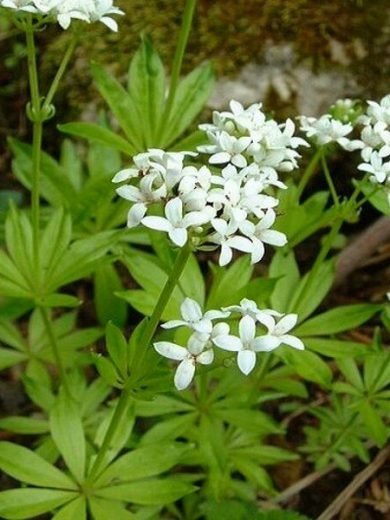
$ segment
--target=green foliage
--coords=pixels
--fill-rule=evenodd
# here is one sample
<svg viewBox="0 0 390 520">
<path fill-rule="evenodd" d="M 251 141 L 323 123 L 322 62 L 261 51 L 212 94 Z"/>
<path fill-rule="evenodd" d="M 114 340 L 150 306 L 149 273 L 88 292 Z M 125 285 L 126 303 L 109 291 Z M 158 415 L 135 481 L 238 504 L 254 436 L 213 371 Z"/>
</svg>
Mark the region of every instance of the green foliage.
<svg viewBox="0 0 390 520">
<path fill-rule="evenodd" d="M 166 149 L 174 145 L 180 150 L 195 149 L 195 146 L 205 141 L 199 141 L 200 133 L 195 133 L 178 144 L 178 140 L 184 134 L 206 103 L 213 85 L 213 74 L 210 64 L 206 63 L 201 65 L 188 74 L 180 83 L 176 93 L 172 109 L 166 118 L 166 104 L 165 93 L 167 88 L 164 68 L 160 58 L 148 38 L 143 38 L 140 46 L 130 63 L 126 88 L 99 64 L 92 63 L 92 72 L 96 86 L 117 120 L 125 137 L 120 137 L 108 129 L 89 123 L 68 123 L 59 127 L 63 132 L 111 147 L 127 155 L 134 155 L 135 153 L 158 147 Z"/>
</svg>

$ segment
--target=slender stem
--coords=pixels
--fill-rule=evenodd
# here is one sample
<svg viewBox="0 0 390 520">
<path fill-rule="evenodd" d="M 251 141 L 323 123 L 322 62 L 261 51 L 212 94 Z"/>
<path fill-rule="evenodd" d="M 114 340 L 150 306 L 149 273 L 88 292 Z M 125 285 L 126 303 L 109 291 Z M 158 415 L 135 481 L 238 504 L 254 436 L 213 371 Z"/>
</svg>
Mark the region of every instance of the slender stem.
<svg viewBox="0 0 390 520">
<path fill-rule="evenodd" d="M 143 334 L 139 342 L 144 345 L 143 355 L 138 358 L 136 366 L 133 367 L 133 371 L 137 373 L 137 367 L 141 366 L 148 348 L 152 340 L 164 310 L 182 274 L 191 253 L 191 247 L 188 240 L 186 245 L 181 249 L 177 256 L 171 272 L 161 293 Z M 121 422 L 126 412 L 129 403 L 132 397 L 132 388 L 133 382 L 130 375 L 125 383 L 106 434 L 101 448 L 93 465 L 89 477 L 89 481 L 95 481 L 104 462 L 109 449 L 118 426 Z"/>
<path fill-rule="evenodd" d="M 322 147 L 319 147 L 315 153 L 312 157 L 298 184 L 296 194 L 297 200 L 301 197 L 304 190 L 305 190 L 306 186 L 313 175 L 321 158 L 322 154 Z"/>
<path fill-rule="evenodd" d="M 321 157 L 321 161 L 326 180 L 328 184 L 332 197 L 335 207 L 339 207 L 341 205 L 340 204 L 336 189 L 328 167 L 324 151 L 324 149 L 322 149 Z"/>
<path fill-rule="evenodd" d="M 39 255 L 40 208 L 40 169 L 41 155 L 43 124 L 40 116 L 41 106 L 36 57 L 36 50 L 34 36 L 34 31 L 31 20 L 30 20 L 26 27 L 26 33 L 27 51 L 29 80 L 31 100 L 30 108 L 33 118 L 32 168 L 31 197 L 31 203 L 32 221 L 35 268 L 35 272 L 39 274 L 39 266 L 40 262 Z"/>
<path fill-rule="evenodd" d="M 56 336 L 53 329 L 50 317 L 46 308 L 40 306 L 40 311 L 42 316 L 46 332 L 49 339 L 55 361 L 60 374 L 60 378 L 66 392 L 70 397 L 71 395 L 70 388 L 67 379 L 67 375 L 61 358 L 60 351 Z"/>
<path fill-rule="evenodd" d="M 197 0 L 186 0 L 184 12 L 178 40 L 173 61 L 168 97 L 165 106 L 164 112 L 159 130 L 159 136 L 161 135 L 161 131 L 164 125 L 168 122 L 169 118 L 175 98 L 180 76 L 184 56 L 188 41 Z"/>
<path fill-rule="evenodd" d="M 88 480 L 90 482 L 95 481 L 99 475 L 102 465 L 105 461 L 106 456 L 110 448 L 117 429 L 121 423 L 128 409 L 129 404 L 131 400 L 131 388 L 126 388 L 125 386 L 118 400 L 112 417 L 101 447 L 98 453 L 90 472 Z"/>
<path fill-rule="evenodd" d="M 42 111 L 48 109 L 53 100 L 56 93 L 61 80 L 65 72 L 74 51 L 76 46 L 77 40 L 75 37 L 71 42 L 66 51 L 50 87 L 47 96 L 46 96 L 42 107 Z"/>
</svg>

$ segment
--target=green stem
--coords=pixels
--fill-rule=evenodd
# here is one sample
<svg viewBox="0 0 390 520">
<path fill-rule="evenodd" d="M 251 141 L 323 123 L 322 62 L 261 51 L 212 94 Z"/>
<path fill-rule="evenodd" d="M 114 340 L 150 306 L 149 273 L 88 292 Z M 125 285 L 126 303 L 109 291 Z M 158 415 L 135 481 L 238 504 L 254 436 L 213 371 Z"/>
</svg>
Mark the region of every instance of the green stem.
<svg viewBox="0 0 390 520">
<path fill-rule="evenodd" d="M 312 157 L 298 184 L 297 189 L 296 196 L 297 200 L 299 200 L 309 181 L 313 175 L 321 158 L 322 154 L 322 147 L 319 147 L 315 153 Z"/>
<path fill-rule="evenodd" d="M 325 175 L 326 180 L 328 184 L 332 197 L 335 207 L 339 207 L 341 205 L 340 204 L 336 189 L 328 167 L 324 151 L 324 149 L 322 149 L 321 158 L 322 167 Z"/>
<path fill-rule="evenodd" d="M 63 386 L 67 394 L 71 396 L 70 388 L 67 380 L 67 376 L 62 360 L 58 343 L 52 326 L 51 319 L 46 308 L 40 306 L 40 310 L 45 328 L 47 335 L 49 339 L 55 361 L 60 374 L 60 378 Z"/>
<path fill-rule="evenodd" d="M 161 121 L 161 125 L 159 131 L 159 135 L 160 137 L 163 126 L 169 121 L 169 119 L 179 83 L 181 70 L 184 56 L 188 41 L 197 0 L 186 0 L 186 2 L 183 17 L 177 44 L 173 61 L 168 97 L 166 102 L 163 116 Z"/>
<path fill-rule="evenodd" d="M 191 247 L 189 242 L 180 250 L 177 256 L 171 272 L 160 295 L 155 307 L 142 336 L 139 342 L 144 345 L 143 355 L 137 361 L 137 365 L 133 367 L 133 372 L 137 373 L 137 367 L 141 366 L 148 348 L 152 340 L 165 308 L 182 274 L 191 253 Z M 126 382 L 117 404 L 112 418 L 104 438 L 102 446 L 92 467 L 89 477 L 90 482 L 96 480 L 103 465 L 118 426 L 122 421 L 132 397 L 132 388 L 133 382 L 130 375 Z"/>
<path fill-rule="evenodd" d="M 30 110 L 33 122 L 32 164 L 31 201 L 32 223 L 35 267 L 35 271 L 38 275 L 40 262 L 39 257 L 39 242 L 40 220 L 40 169 L 41 155 L 43 124 L 40 116 L 41 106 L 36 57 L 36 51 L 32 21 L 30 20 L 26 27 L 26 35 L 27 51 L 29 80 L 31 100 Z"/>
<path fill-rule="evenodd" d="M 58 69 L 50 87 L 47 96 L 46 96 L 42 107 L 42 111 L 45 112 L 50 106 L 58 89 L 60 83 L 68 65 L 76 46 L 77 40 L 78 39 L 74 38 L 68 47 L 65 53 Z"/>
</svg>

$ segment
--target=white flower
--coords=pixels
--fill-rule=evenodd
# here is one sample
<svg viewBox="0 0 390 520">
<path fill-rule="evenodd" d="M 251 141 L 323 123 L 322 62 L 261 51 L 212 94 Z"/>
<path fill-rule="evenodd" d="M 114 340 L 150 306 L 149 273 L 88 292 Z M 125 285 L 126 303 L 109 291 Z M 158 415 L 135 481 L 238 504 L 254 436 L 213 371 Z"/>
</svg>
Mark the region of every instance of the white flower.
<svg viewBox="0 0 390 520">
<path fill-rule="evenodd" d="M 275 230 L 270 229 L 274 224 L 276 216 L 275 212 L 271 209 L 269 209 L 257 225 L 247 221 L 241 225 L 241 231 L 253 242 L 252 259 L 252 263 L 256 263 L 261 260 L 265 252 L 264 243 L 276 246 L 281 247 L 287 244 L 287 239 L 285 234 Z"/>
<path fill-rule="evenodd" d="M 340 121 L 335 119 L 329 114 L 325 114 L 319 118 L 302 116 L 299 117 L 301 125 L 301 130 L 304 131 L 309 138 L 314 138 L 318 145 L 322 146 L 332 142 L 336 142 L 341 146 L 348 151 L 352 151 L 361 147 L 361 142 L 357 140 L 353 141 L 346 137 L 346 136 L 352 132 L 353 126 L 349 123 L 344 124 Z"/>
<path fill-rule="evenodd" d="M 250 316 L 246 315 L 239 321 L 239 337 L 232 335 L 223 335 L 216 337 L 213 341 L 216 346 L 225 350 L 236 352 L 238 352 L 237 361 L 240 370 L 246 375 L 252 371 L 256 362 L 256 351 L 261 350 L 261 337 L 256 337 L 256 323 Z"/>
<path fill-rule="evenodd" d="M 371 174 L 370 179 L 372 182 L 383 183 L 387 181 L 390 177 L 390 161 L 384 163 L 382 158 L 378 152 L 372 152 L 370 158 L 370 163 L 362 163 L 358 165 L 358 169 Z"/>
<path fill-rule="evenodd" d="M 183 216 L 183 204 L 179 197 L 169 201 L 165 207 L 165 218 L 153 216 L 144 217 L 141 222 L 147 227 L 162 231 L 167 232 L 171 240 L 180 247 L 184 246 L 188 239 L 188 233 L 187 228 L 200 226 L 210 221 L 213 217 L 215 213 L 211 207 L 207 207 L 202 211 L 193 211 Z"/>
<path fill-rule="evenodd" d="M 189 386 L 194 376 L 195 372 L 196 363 L 204 365 L 208 365 L 212 363 L 214 358 L 214 352 L 210 349 L 204 349 L 204 345 L 194 337 L 190 337 L 187 344 L 187 349 L 174 343 L 168 342 L 156 342 L 154 345 L 155 350 L 161 355 L 169 359 L 180 361 L 175 374 L 174 383 L 178 390 L 184 390 Z"/>
<path fill-rule="evenodd" d="M 274 310 L 268 309 L 263 310 L 259 309 L 255 301 L 245 298 L 241 300 L 239 305 L 235 305 L 224 308 L 221 309 L 224 311 L 235 312 L 239 313 L 243 316 L 250 316 L 254 321 L 258 321 L 263 324 L 263 316 L 268 316 L 268 315 L 280 317 L 284 315 Z M 267 319 L 265 319 L 265 320 L 267 324 Z"/>
<path fill-rule="evenodd" d="M 237 232 L 237 225 L 233 222 L 228 222 L 219 218 L 211 220 L 211 223 L 216 232 L 209 237 L 210 242 L 215 243 L 221 246 L 221 251 L 219 259 L 219 266 L 226 266 L 232 259 L 233 253 L 232 248 L 243 252 L 250 253 L 252 252 L 253 248 L 251 241 L 247 238 L 240 236 L 234 234 Z"/>
<path fill-rule="evenodd" d="M 36 6 L 35 8 L 32 4 L 32 0 L 2 0 L 0 3 L 1 8 L 2 7 L 9 8 L 15 10 L 19 10 L 27 12 L 36 13 L 37 11 Z"/>
<path fill-rule="evenodd" d="M 285 344 L 299 350 L 304 350 L 304 343 L 298 338 L 287 333 L 296 325 L 298 317 L 296 314 L 288 314 L 284 316 L 276 323 L 274 317 L 270 315 L 262 315 L 262 323 L 267 327 L 268 331 L 266 335 L 259 338 L 257 342 L 257 349 L 260 351 L 271 351 L 283 344 Z"/>
<path fill-rule="evenodd" d="M 203 314 L 200 305 L 194 300 L 188 297 L 182 302 L 180 309 L 183 320 L 171 320 L 162 325 L 163 328 L 168 329 L 185 326 L 199 333 L 209 336 L 212 334 L 213 328 L 212 320 L 228 317 L 230 313 L 225 311 L 212 310 L 208 311 Z"/>
<path fill-rule="evenodd" d="M 225 164 L 230 162 L 240 168 L 247 166 L 247 160 L 243 154 L 245 150 L 251 142 L 251 138 L 246 136 L 240 137 L 231 136 L 226 132 L 222 132 L 217 135 L 210 133 L 208 135 L 213 145 L 200 146 L 198 151 L 203 151 L 212 154 L 209 160 L 210 164 Z"/>
</svg>

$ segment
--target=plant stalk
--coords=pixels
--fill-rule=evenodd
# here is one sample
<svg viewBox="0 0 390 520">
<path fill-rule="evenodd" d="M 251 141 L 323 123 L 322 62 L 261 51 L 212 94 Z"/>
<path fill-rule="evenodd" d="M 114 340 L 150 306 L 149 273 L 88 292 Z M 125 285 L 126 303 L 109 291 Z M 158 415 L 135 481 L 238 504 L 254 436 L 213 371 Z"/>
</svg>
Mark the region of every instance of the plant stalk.
<svg viewBox="0 0 390 520">
<path fill-rule="evenodd" d="M 189 242 L 180 250 L 177 256 L 171 272 L 161 293 L 143 334 L 139 342 L 144 345 L 144 356 L 152 340 L 165 308 L 182 274 L 191 253 L 191 247 Z M 109 450 L 117 428 L 122 421 L 132 397 L 132 383 L 130 375 L 125 384 L 116 406 L 114 413 L 106 433 L 101 447 L 89 474 L 89 482 L 95 481 L 99 474 L 105 461 L 106 455 Z M 137 373 L 137 367 L 141 366 L 144 357 L 141 357 L 133 370 Z"/>
<path fill-rule="evenodd" d="M 64 389 L 68 396 L 71 397 L 71 393 L 67 378 L 67 375 L 61 358 L 59 346 L 55 334 L 53 330 L 51 321 L 50 317 L 46 308 L 40 306 L 40 311 L 42 316 L 46 332 L 50 342 L 53 354 L 58 370 L 59 370 L 61 382 L 64 387 Z"/>
<path fill-rule="evenodd" d="M 322 147 L 319 147 L 315 153 L 312 157 L 301 178 L 298 184 L 297 189 L 296 196 L 297 200 L 299 200 L 308 183 L 313 175 L 321 158 L 323 151 Z"/>
<path fill-rule="evenodd" d="M 185 51 L 187 46 L 197 0 L 186 0 L 182 21 L 177 44 L 173 61 L 168 96 L 165 106 L 160 128 L 159 135 L 160 137 L 163 126 L 168 122 L 176 95 L 177 89 L 179 83 L 181 70 Z"/>
</svg>

